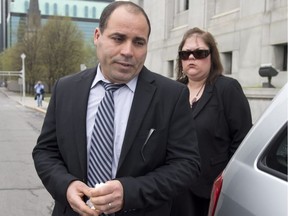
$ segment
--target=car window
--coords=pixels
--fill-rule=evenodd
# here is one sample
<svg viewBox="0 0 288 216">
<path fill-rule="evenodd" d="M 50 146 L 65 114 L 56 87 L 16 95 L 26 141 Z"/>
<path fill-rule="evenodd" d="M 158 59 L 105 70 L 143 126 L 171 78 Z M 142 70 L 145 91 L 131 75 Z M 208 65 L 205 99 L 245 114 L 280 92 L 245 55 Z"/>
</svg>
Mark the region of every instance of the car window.
<svg viewBox="0 0 288 216">
<path fill-rule="evenodd" d="M 272 140 L 268 147 L 265 151 L 261 158 L 260 162 L 258 164 L 259 169 L 260 169 L 275 176 L 287 181 L 287 122 Z"/>
</svg>

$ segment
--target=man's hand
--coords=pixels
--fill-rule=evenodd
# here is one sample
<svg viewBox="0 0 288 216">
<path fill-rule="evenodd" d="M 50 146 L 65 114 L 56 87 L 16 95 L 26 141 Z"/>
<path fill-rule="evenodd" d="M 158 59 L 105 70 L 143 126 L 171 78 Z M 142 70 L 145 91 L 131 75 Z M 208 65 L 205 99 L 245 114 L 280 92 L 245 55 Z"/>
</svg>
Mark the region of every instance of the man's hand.
<svg viewBox="0 0 288 216">
<path fill-rule="evenodd" d="M 122 209 L 123 207 L 123 199 L 124 201 L 123 189 L 122 184 L 117 180 L 111 180 L 93 189 L 91 189 L 89 193 L 90 199 L 94 207 L 98 213 L 102 213 L 109 214 L 114 213 Z"/>
<path fill-rule="evenodd" d="M 98 216 L 99 214 L 100 213 L 96 210 L 94 210 L 87 206 L 83 200 L 83 198 L 86 194 L 86 196 L 90 196 L 91 192 L 91 187 L 90 189 L 87 185 L 80 181 L 73 181 L 69 186 L 66 193 L 67 199 L 71 207 L 74 211 L 78 213 L 82 216 Z"/>
</svg>

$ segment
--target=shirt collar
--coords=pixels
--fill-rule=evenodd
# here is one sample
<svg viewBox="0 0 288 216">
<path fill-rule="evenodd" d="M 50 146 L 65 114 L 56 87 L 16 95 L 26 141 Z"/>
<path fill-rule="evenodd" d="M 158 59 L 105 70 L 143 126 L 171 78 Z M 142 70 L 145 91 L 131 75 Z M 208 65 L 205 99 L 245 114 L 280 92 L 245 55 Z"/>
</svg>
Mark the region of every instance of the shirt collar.
<svg viewBox="0 0 288 216">
<path fill-rule="evenodd" d="M 92 83 L 91 88 L 91 89 L 95 87 L 98 83 L 98 82 L 102 80 L 103 81 L 109 83 L 111 82 L 104 78 L 102 71 L 101 70 L 100 64 L 98 64 L 97 68 L 97 72 L 95 77 Z M 135 77 L 127 83 L 126 84 L 127 87 L 133 92 L 135 92 L 136 86 L 138 79 L 138 75 Z"/>
</svg>

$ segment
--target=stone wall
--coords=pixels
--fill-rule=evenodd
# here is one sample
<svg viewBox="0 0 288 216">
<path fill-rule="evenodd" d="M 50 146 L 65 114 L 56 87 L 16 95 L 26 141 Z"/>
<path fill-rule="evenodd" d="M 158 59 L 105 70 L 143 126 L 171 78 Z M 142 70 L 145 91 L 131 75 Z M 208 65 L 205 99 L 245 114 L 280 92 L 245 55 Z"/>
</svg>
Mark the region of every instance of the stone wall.
<svg viewBox="0 0 288 216">
<path fill-rule="evenodd" d="M 250 107 L 252 116 L 252 120 L 253 124 L 256 122 L 270 104 L 273 99 L 280 89 L 272 88 L 243 88 L 244 92 L 249 102 Z"/>
</svg>

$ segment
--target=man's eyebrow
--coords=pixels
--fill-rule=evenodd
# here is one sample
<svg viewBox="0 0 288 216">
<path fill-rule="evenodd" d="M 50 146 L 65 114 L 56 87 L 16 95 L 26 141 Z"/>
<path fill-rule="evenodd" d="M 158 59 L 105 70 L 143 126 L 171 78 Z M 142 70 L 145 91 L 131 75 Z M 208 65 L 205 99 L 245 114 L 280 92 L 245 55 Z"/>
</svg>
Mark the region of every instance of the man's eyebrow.
<svg viewBox="0 0 288 216">
<path fill-rule="evenodd" d="M 117 35 L 116 36 L 126 37 L 126 35 L 118 32 L 113 32 L 115 33 L 111 33 L 111 36 Z"/>
<path fill-rule="evenodd" d="M 145 37 L 137 36 L 133 38 L 133 41 L 145 41 L 143 42 L 147 43 L 147 39 Z M 123 34 L 119 32 L 115 32 L 110 35 L 112 37 L 113 36 L 117 36 L 125 38 L 127 38 L 127 35 L 125 34 Z"/>
<path fill-rule="evenodd" d="M 138 36 L 133 39 L 138 41 L 139 40 L 146 42 L 144 43 L 147 43 L 147 39 L 143 37 Z"/>
</svg>

